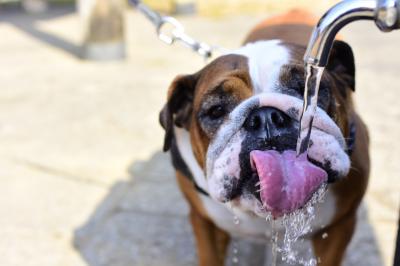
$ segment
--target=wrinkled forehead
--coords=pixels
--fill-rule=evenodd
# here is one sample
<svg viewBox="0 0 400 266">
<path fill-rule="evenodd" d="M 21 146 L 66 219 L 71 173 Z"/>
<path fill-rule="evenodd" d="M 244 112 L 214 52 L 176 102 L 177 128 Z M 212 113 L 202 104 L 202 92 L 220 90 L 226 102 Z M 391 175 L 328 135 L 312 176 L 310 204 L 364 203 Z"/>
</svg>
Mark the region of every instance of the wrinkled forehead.
<svg viewBox="0 0 400 266">
<path fill-rule="evenodd" d="M 244 90 L 249 94 L 251 94 L 252 86 L 249 73 L 248 58 L 242 55 L 234 54 L 229 54 L 218 57 L 197 73 L 198 79 L 196 86 L 194 107 L 199 106 L 202 100 L 224 88 L 230 87 L 231 91 L 225 91 L 230 94 L 234 94 Z M 231 86 L 221 86 L 223 85 L 227 85 L 227 83 L 232 83 Z"/>
<path fill-rule="evenodd" d="M 286 69 L 282 67 L 291 64 L 298 65 L 302 64 L 301 58 L 304 51 L 301 47 L 284 43 L 279 40 L 270 40 L 268 41 L 260 41 L 248 44 L 232 52 L 235 54 L 244 56 L 247 60 L 249 75 L 253 86 L 254 94 L 266 92 L 277 92 L 278 89 L 282 81 L 282 72 Z"/>
<path fill-rule="evenodd" d="M 237 74 L 241 73 L 244 74 L 248 74 L 249 70 L 248 59 L 245 55 L 235 54 L 227 54 L 222 56 L 221 56 L 216 59 L 203 68 L 199 73 L 200 75 L 198 83 L 198 87 L 210 86 L 210 83 L 214 83 L 219 82 L 224 79 L 225 79 L 233 74 Z"/>
<path fill-rule="evenodd" d="M 236 76 L 247 84 L 253 95 L 268 92 L 278 92 L 283 85 L 288 83 L 293 77 L 286 75 L 289 69 L 297 68 L 301 73 L 303 70 L 302 59 L 305 48 L 283 42 L 279 40 L 269 40 L 267 41 L 258 41 L 253 43 L 249 43 L 242 47 L 216 59 L 209 64 L 199 72 L 199 79 L 197 85 L 197 96 L 201 98 L 211 92 L 226 80 Z"/>
</svg>

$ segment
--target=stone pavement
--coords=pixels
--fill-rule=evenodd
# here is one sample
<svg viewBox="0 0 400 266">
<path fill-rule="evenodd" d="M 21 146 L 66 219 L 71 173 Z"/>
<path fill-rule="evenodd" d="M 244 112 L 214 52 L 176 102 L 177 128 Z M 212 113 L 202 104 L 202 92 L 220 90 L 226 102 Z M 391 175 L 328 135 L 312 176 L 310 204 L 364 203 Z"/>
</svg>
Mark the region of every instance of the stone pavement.
<svg viewBox="0 0 400 266">
<path fill-rule="evenodd" d="M 194 72 L 203 65 L 202 59 L 183 48 L 166 46 L 155 40 L 153 28 L 140 16 L 132 11 L 127 13 L 127 43 L 129 56 L 125 61 L 104 63 L 84 62 L 77 57 L 79 40 L 79 19 L 70 8 L 61 8 L 41 16 L 31 16 L 0 10 L 0 86 L 0 263 L 4 265 L 195 265 L 195 256 L 190 226 L 187 221 L 187 207 L 176 187 L 167 155 L 160 153 L 163 133 L 158 124 L 158 113 L 164 102 L 167 87 L 176 74 Z M 380 265 L 375 239 L 385 264 L 389 266 L 392 256 L 399 202 L 400 183 L 397 174 L 400 170 L 400 143 L 397 138 L 400 134 L 400 108 L 398 104 L 398 73 L 400 58 L 396 47 L 400 40 L 399 33 L 382 34 L 367 23 L 358 23 L 343 33 L 354 49 L 357 61 L 357 104 L 371 131 L 373 171 L 365 206 L 360 213 L 364 222 L 360 224 L 354 243 L 349 265 L 356 265 L 362 258 L 369 261 L 361 265 Z M 261 17 L 254 16 L 217 19 L 182 17 L 187 29 L 198 38 L 230 48 L 237 47 L 245 34 Z M 239 242 L 240 258 L 251 257 L 253 266 L 262 264 L 264 247 Z"/>
</svg>

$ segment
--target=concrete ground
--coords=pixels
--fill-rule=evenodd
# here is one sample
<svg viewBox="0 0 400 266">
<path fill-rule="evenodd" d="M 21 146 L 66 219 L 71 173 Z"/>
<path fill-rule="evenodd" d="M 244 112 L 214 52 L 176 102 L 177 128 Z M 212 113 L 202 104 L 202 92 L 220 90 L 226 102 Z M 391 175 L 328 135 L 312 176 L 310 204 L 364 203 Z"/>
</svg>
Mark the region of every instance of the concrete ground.
<svg viewBox="0 0 400 266">
<path fill-rule="evenodd" d="M 97 63 L 81 61 L 77 56 L 81 27 L 77 15 L 69 8 L 55 10 L 43 16 L 29 16 L 14 12 L 0 11 L 0 163 L 0 265 L 196 265 L 190 226 L 187 221 L 187 207 L 176 187 L 167 155 L 160 153 L 163 133 L 158 124 L 158 112 L 164 103 L 167 86 L 176 74 L 194 72 L 203 66 L 203 60 L 180 46 L 168 47 L 156 40 L 153 28 L 144 18 L 132 11 L 127 13 L 127 36 L 128 58 L 122 62 Z M 397 49 L 400 38 L 399 33 L 381 34 L 369 21 L 351 26 L 342 33 L 354 48 L 357 64 L 357 85 L 356 100 L 359 111 L 370 128 L 371 138 L 372 169 L 371 180 L 364 207 L 359 214 L 363 221 L 358 228 L 348 265 L 380 265 L 380 253 L 385 265 L 391 265 L 400 196 L 400 183 L 398 176 L 400 169 L 400 108 L 398 101 L 400 56 Z M 203 40 L 230 48 L 237 47 L 245 34 L 261 17 L 252 16 L 218 19 L 190 17 L 181 18 L 188 31 Z M 263 248 L 239 242 L 239 259 L 252 258 L 252 265 L 261 265 Z"/>
</svg>

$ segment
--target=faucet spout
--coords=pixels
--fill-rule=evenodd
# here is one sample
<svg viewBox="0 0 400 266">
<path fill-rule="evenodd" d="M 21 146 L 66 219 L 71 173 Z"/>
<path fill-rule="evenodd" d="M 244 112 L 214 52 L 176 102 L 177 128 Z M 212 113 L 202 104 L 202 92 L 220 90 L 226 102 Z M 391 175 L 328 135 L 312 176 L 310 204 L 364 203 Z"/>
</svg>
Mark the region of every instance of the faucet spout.
<svg viewBox="0 0 400 266">
<path fill-rule="evenodd" d="M 385 32 L 400 28 L 400 0 L 346 0 L 339 3 L 326 12 L 315 27 L 308 45 L 304 58 L 304 63 L 322 67 L 326 66 L 334 39 L 338 31 L 346 25 L 357 20 L 374 20 L 379 29 Z"/>
</svg>

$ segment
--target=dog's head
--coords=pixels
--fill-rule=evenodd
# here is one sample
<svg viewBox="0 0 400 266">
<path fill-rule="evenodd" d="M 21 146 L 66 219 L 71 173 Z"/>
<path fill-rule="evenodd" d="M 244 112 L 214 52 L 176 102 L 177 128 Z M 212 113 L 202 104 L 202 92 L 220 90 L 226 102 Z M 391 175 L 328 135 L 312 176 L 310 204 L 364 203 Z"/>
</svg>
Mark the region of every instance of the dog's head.
<svg viewBox="0 0 400 266">
<path fill-rule="evenodd" d="M 164 150 L 169 150 L 175 126 L 188 131 L 193 152 L 199 166 L 205 171 L 209 194 L 216 200 L 222 202 L 230 202 L 243 210 L 263 216 L 270 212 L 280 215 L 286 212 L 290 212 L 304 204 L 322 181 L 334 181 L 346 176 L 350 167 L 350 160 L 346 150 L 345 137 L 348 133 L 349 119 L 352 109 L 351 95 L 355 85 L 355 69 L 353 55 L 350 47 L 343 42 L 336 41 L 331 52 L 330 60 L 321 80 L 317 114 L 314 120 L 308 159 L 298 159 L 294 154 L 299 126 L 299 119 L 303 102 L 305 76 L 302 58 L 305 51 L 304 47 L 273 40 L 251 43 L 230 54 L 219 57 L 195 74 L 179 76 L 174 80 L 169 90 L 168 101 L 160 115 L 160 121 L 166 131 Z"/>
</svg>

